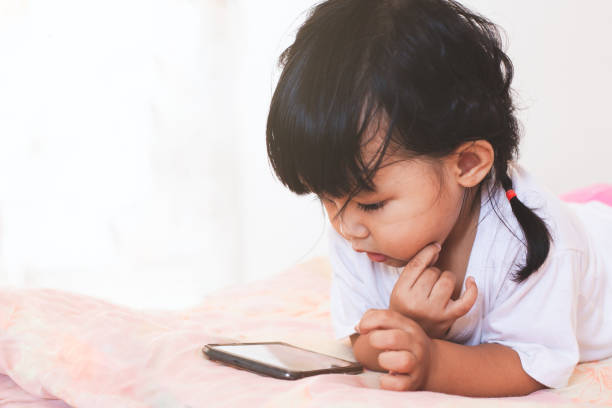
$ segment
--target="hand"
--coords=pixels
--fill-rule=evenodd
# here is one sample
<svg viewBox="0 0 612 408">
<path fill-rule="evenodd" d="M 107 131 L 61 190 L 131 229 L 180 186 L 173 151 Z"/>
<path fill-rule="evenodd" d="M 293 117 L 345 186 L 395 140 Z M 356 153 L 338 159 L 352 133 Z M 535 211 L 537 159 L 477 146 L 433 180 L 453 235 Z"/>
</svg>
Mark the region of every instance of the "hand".
<svg viewBox="0 0 612 408">
<path fill-rule="evenodd" d="M 447 334 L 455 320 L 464 315 L 473 307 L 478 295 L 478 290 L 474 279 L 470 276 L 466 281 L 466 289 L 462 296 L 456 300 L 451 299 L 456 283 L 456 275 L 449 271 L 441 272 L 438 268 L 431 266 L 437 261 L 440 249 L 436 244 L 430 244 L 424 248 L 412 258 L 403 270 L 391 293 L 389 308 L 417 321 L 430 338 L 443 338 Z"/>
<path fill-rule="evenodd" d="M 378 356 L 378 363 L 383 369 L 388 370 L 390 374 L 383 374 L 380 378 L 380 386 L 384 389 L 400 391 L 411 390 L 420 390 L 424 389 L 428 379 L 432 356 L 435 351 L 435 344 L 415 321 L 397 312 L 390 310 L 368 309 L 356 327 L 361 336 L 369 333 L 368 338 L 372 348 L 383 350 Z"/>
</svg>

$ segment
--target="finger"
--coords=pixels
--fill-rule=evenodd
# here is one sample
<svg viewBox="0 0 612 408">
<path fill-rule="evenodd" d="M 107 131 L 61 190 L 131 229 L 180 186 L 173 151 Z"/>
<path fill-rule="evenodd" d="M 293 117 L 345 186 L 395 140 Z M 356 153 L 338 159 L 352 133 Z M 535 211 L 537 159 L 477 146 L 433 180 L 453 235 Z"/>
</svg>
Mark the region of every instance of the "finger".
<svg viewBox="0 0 612 408">
<path fill-rule="evenodd" d="M 355 325 L 355 331 L 360 334 L 367 334 L 371 329 L 372 325 L 371 320 L 376 320 L 380 319 L 382 315 L 388 314 L 389 309 L 368 309 L 363 315 L 359 322 Z M 362 325 L 362 322 L 368 323 Z"/>
<path fill-rule="evenodd" d="M 436 282 L 439 278 L 442 272 L 438 268 L 434 267 L 429 267 L 422 272 L 413 286 L 414 292 L 425 299 L 429 297 L 432 290 Z"/>
<path fill-rule="evenodd" d="M 389 351 L 390 350 L 401 351 L 399 350 L 410 351 L 415 347 L 415 342 L 412 334 L 400 329 L 390 329 L 388 330 L 376 330 L 369 333 L 369 342 L 371 347 L 381 350 Z"/>
<path fill-rule="evenodd" d="M 441 305 L 444 310 L 450 300 L 455 289 L 457 279 L 454 273 L 449 271 L 445 271 L 440 274 L 438 279 L 435 283 L 430 293 L 429 298 L 431 302 L 437 305 Z"/>
<path fill-rule="evenodd" d="M 458 318 L 468 313 L 477 300 L 478 294 L 478 289 L 476 284 L 474 278 L 470 276 L 466 280 L 466 289 L 459 299 L 455 301 L 451 300 L 447 307 L 447 312 L 450 316 L 454 318 Z"/>
<path fill-rule="evenodd" d="M 417 366 L 418 362 L 415 354 L 408 350 L 399 350 L 397 351 L 387 351 L 383 352 L 378 355 L 378 362 L 381 367 L 391 372 L 406 374 L 411 373 Z"/>
<path fill-rule="evenodd" d="M 398 329 L 408 331 L 412 331 L 413 325 L 418 324 L 411 319 L 399 313 L 389 309 L 369 309 L 363 316 L 357 326 L 359 334 L 366 334 L 373 330 Z"/>
<path fill-rule="evenodd" d="M 402 284 L 409 288 L 411 288 L 416 281 L 423 270 L 433 264 L 436 260 L 441 248 L 438 243 L 432 243 L 422 249 L 412 258 L 404 268 L 400 276 L 399 280 L 405 280 Z"/>
<path fill-rule="evenodd" d="M 395 391 L 413 391 L 417 389 L 416 382 L 412 376 L 403 374 L 400 375 L 396 374 L 384 374 L 380 376 L 380 387 L 383 389 Z"/>
</svg>

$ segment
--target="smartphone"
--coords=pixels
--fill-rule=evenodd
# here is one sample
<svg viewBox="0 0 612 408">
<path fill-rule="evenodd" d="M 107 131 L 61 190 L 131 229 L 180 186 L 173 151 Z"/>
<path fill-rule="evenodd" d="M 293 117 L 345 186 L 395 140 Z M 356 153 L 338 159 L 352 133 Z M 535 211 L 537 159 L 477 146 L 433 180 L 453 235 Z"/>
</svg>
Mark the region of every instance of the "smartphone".
<svg viewBox="0 0 612 408">
<path fill-rule="evenodd" d="M 341 359 L 298 347 L 282 342 L 262 342 L 256 343 L 206 344 L 202 351 L 209 358 L 229 365 L 256 373 L 280 379 L 293 380 L 314 375 L 336 373 L 357 374 L 363 371 L 361 364 Z"/>
</svg>

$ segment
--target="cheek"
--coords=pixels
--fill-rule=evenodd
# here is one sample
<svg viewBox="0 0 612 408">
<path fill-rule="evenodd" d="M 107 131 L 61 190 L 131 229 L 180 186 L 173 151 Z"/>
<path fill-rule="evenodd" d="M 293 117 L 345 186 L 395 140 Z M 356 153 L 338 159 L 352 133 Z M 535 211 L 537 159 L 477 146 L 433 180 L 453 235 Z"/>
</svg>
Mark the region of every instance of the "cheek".
<svg viewBox="0 0 612 408">
<path fill-rule="evenodd" d="M 434 241 L 443 242 L 452 226 L 454 214 L 443 208 L 433 207 L 427 211 L 423 211 L 417 216 L 410 214 L 404 214 L 389 222 L 379 226 L 376 230 L 377 241 L 381 243 L 381 250 L 386 250 L 387 255 L 397 259 L 406 261 L 410 259 L 426 246 Z"/>
<path fill-rule="evenodd" d="M 400 259 L 409 259 L 429 243 L 433 241 L 436 234 L 434 230 L 425 228 L 415 228 L 417 227 L 406 230 L 402 230 L 396 229 L 391 246 L 392 250 L 395 250 L 398 254 Z"/>
</svg>

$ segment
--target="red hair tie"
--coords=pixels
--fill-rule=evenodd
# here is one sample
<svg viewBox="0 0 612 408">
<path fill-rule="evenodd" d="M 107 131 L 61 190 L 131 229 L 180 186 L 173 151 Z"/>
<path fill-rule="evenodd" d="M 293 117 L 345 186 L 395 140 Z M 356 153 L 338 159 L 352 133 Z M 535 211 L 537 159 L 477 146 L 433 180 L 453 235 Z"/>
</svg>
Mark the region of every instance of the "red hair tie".
<svg viewBox="0 0 612 408">
<path fill-rule="evenodd" d="M 514 190 L 512 189 L 508 190 L 506 192 L 507 199 L 510 201 L 512 198 L 516 197 L 516 194 Z"/>
</svg>

